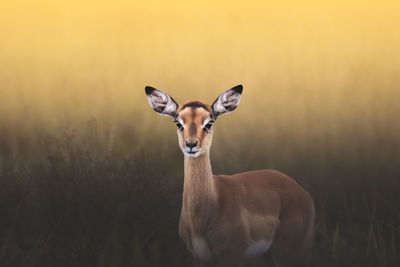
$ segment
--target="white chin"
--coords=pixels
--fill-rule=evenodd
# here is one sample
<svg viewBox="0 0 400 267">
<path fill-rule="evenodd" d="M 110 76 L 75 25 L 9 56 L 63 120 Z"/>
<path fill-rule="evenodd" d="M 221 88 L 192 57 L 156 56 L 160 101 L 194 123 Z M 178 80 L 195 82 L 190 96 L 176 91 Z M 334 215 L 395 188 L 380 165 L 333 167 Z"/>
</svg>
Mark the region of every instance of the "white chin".
<svg viewBox="0 0 400 267">
<path fill-rule="evenodd" d="M 190 153 L 186 151 L 184 151 L 184 154 L 185 156 L 194 158 L 199 156 L 200 155 L 200 151 L 198 151 L 194 153 Z"/>
</svg>

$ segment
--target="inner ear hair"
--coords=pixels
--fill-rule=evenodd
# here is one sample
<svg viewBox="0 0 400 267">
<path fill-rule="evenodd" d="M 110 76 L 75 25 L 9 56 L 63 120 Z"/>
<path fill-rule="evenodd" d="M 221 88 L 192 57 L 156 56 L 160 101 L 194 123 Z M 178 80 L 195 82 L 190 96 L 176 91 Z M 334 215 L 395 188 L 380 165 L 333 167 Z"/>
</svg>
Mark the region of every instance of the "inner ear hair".
<svg viewBox="0 0 400 267">
<path fill-rule="evenodd" d="M 175 118 L 176 116 L 176 112 L 178 107 L 178 103 L 171 97 L 167 94 L 161 91 L 150 86 L 146 86 L 145 89 L 146 94 L 150 105 L 154 110 L 160 114 L 165 116 L 169 116 Z"/>
<path fill-rule="evenodd" d="M 214 120 L 220 115 L 222 114 L 226 114 L 232 112 L 238 106 L 240 102 L 240 98 L 243 90 L 243 86 L 242 85 L 238 85 L 228 90 L 223 93 L 216 99 L 212 105 L 213 114 Z"/>
</svg>

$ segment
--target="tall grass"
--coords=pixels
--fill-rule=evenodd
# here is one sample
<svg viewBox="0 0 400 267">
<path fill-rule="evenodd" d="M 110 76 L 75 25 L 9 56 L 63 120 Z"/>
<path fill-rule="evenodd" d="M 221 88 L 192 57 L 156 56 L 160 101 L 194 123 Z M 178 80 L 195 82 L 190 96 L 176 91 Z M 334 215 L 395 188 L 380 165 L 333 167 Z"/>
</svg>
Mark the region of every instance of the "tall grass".
<svg viewBox="0 0 400 267">
<path fill-rule="evenodd" d="M 177 235 L 183 177 L 182 156 L 173 137 L 159 139 L 156 135 L 148 137 L 146 145 L 136 149 L 127 150 L 124 144 L 137 138 L 137 130 L 129 128 L 116 133 L 117 142 L 110 148 L 109 144 L 100 137 L 97 120 L 90 120 L 86 126 L 76 131 L 65 129 L 57 135 L 41 137 L 38 141 L 37 159 L 44 160 L 41 164 L 27 167 L 18 164 L 18 157 L 1 173 L 1 203 L 0 210 L 2 217 L 0 237 L 1 243 L 0 260 L 3 266 L 190 266 L 194 263 Z M 214 170 L 222 170 L 226 173 L 233 173 L 237 169 L 246 170 L 264 166 L 284 170 L 305 186 L 313 197 L 317 207 L 316 238 L 313 253 L 313 266 L 398 266 L 399 240 L 399 215 L 396 204 L 399 200 L 397 192 L 399 182 L 396 173 L 397 165 L 383 167 L 375 164 L 376 159 L 362 156 L 357 160 L 352 160 L 355 155 L 326 155 L 330 160 L 312 158 L 314 153 L 293 149 L 293 158 L 298 158 L 299 163 L 282 156 L 269 163 L 259 156 L 261 152 L 252 150 L 230 157 L 228 161 L 221 158 L 214 160 Z M 226 146 L 226 153 L 230 153 L 232 146 Z M 253 142 L 263 141 L 253 137 Z"/>
</svg>

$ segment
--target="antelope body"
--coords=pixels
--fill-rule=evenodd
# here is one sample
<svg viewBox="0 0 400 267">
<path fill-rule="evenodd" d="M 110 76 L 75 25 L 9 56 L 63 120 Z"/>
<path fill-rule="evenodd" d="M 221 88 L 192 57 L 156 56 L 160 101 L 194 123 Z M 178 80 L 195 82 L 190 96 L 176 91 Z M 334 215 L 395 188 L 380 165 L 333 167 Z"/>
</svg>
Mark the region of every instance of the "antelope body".
<svg viewBox="0 0 400 267">
<path fill-rule="evenodd" d="M 243 86 L 239 85 L 221 94 L 211 106 L 203 102 L 194 100 L 179 105 L 168 95 L 154 88 L 147 86 L 146 91 L 150 105 L 157 112 L 163 115 L 172 117 L 178 128 L 179 145 L 184 154 L 184 187 L 179 232 L 189 251 L 198 259 L 205 262 L 213 262 L 226 266 L 240 265 L 246 262 L 253 262 L 270 250 L 273 258 L 274 264 L 278 266 L 302 266 L 306 264 L 308 252 L 311 246 L 313 234 L 314 210 L 313 202 L 306 191 L 290 177 L 280 172 L 272 170 L 262 170 L 252 171 L 231 175 L 213 175 L 211 167 L 209 151 L 211 144 L 213 132 L 212 125 L 219 115 L 233 111 L 239 104 Z"/>
</svg>

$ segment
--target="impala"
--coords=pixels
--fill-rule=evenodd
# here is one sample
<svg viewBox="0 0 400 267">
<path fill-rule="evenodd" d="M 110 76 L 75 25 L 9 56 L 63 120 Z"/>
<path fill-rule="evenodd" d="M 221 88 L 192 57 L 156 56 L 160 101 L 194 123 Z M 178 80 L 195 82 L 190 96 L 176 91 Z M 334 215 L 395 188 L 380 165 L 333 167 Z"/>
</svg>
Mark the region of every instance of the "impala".
<svg viewBox="0 0 400 267">
<path fill-rule="evenodd" d="M 308 193 L 290 177 L 280 172 L 272 170 L 262 170 L 250 171 L 232 175 L 213 175 L 210 160 L 210 149 L 213 133 L 213 124 L 220 115 L 230 113 L 238 106 L 243 88 L 240 84 L 220 95 L 211 106 L 198 100 L 192 100 L 180 105 L 166 93 L 149 86 L 144 89 L 152 108 L 161 115 L 172 117 L 177 127 L 179 145 L 184 155 L 184 180 L 182 206 L 179 227 L 179 234 L 190 252 L 198 259 L 205 262 L 215 262 L 225 266 L 231 266 L 254 261 L 270 250 L 274 264 L 278 266 L 304 266 L 307 261 L 307 255 L 312 243 L 314 222 L 314 204 Z"/>
</svg>

